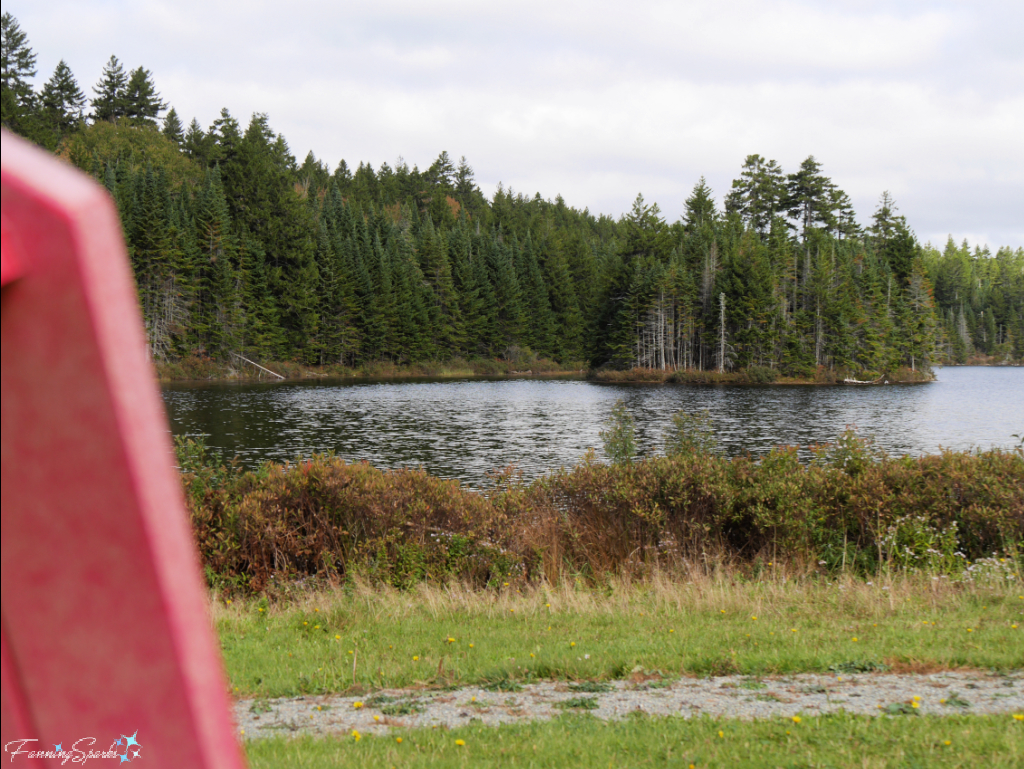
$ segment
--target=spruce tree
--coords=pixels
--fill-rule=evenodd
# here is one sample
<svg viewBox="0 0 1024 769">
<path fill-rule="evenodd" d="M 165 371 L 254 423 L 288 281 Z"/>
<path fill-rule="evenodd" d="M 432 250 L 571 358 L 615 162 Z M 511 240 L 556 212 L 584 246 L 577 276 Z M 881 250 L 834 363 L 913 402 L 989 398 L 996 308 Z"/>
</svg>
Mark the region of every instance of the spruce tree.
<svg viewBox="0 0 1024 769">
<path fill-rule="evenodd" d="M 10 12 L 4 12 L 0 20 L 0 86 L 2 101 L 2 112 L 0 122 L 9 129 L 24 134 L 27 130 L 31 130 L 30 121 L 35 108 L 35 94 L 28 80 L 36 75 L 36 55 L 29 45 L 27 36 Z"/>
<path fill-rule="evenodd" d="M 66 62 L 62 59 L 56 67 L 52 76 L 43 87 L 40 96 L 40 102 L 42 109 L 42 117 L 54 140 L 54 144 L 80 125 L 83 119 L 83 110 L 86 99 Z"/>
<path fill-rule="evenodd" d="M 785 208 L 786 194 L 786 181 L 781 168 L 775 160 L 768 160 L 757 154 L 751 154 L 745 159 L 740 178 L 732 182 L 732 189 L 725 199 L 726 212 L 739 214 L 745 222 L 763 236 L 768 233 L 772 220 Z"/>
<path fill-rule="evenodd" d="M 180 146 L 184 142 L 183 127 L 175 109 L 171 107 L 164 118 L 162 130 L 163 135 Z"/>
<path fill-rule="evenodd" d="M 113 54 L 104 67 L 100 80 L 93 89 L 95 96 L 92 101 L 93 111 L 91 117 L 94 122 L 105 121 L 115 122 L 127 114 L 127 94 L 128 78 L 120 62 Z"/>
<path fill-rule="evenodd" d="M 167 106 L 161 99 L 155 88 L 150 71 L 140 66 L 131 72 L 124 92 L 125 116 L 135 124 L 155 126 L 159 114 L 165 110 Z"/>
</svg>

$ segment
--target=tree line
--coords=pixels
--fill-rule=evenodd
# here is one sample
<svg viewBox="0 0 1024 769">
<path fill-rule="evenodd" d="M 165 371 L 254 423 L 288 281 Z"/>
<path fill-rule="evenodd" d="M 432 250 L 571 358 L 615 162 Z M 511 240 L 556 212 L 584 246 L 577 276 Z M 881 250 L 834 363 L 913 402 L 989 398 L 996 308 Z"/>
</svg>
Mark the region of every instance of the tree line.
<svg viewBox="0 0 1024 769">
<path fill-rule="evenodd" d="M 469 163 L 443 152 L 424 170 L 406 163 L 330 167 L 309 153 L 301 164 L 264 114 L 254 114 L 244 127 L 226 108 L 205 130 L 194 118 L 187 127 L 159 95 L 149 69 L 130 69 L 111 56 L 88 100 L 64 60 L 38 92 L 31 85 L 36 58 L 16 20 L 7 12 L 2 17 L 2 123 L 83 169 L 105 185 L 119 207 L 152 355 L 156 359 L 242 355 L 257 359 L 352 365 L 375 361 L 403 363 L 461 358 L 542 358 L 624 368 L 763 370 L 806 377 L 824 370 L 860 377 L 906 368 L 925 371 L 934 362 L 963 362 L 978 354 L 1005 360 L 1024 358 L 1024 249 L 990 251 L 949 242 L 943 250 L 920 244 L 889 194 L 883 193 L 870 221 L 858 224 L 850 200 L 812 155 L 791 173 L 758 154 L 747 156 L 720 209 L 703 177 L 697 182 L 674 223 L 639 194 L 628 213 L 617 219 L 499 186 L 490 200 L 480 191 Z"/>
</svg>

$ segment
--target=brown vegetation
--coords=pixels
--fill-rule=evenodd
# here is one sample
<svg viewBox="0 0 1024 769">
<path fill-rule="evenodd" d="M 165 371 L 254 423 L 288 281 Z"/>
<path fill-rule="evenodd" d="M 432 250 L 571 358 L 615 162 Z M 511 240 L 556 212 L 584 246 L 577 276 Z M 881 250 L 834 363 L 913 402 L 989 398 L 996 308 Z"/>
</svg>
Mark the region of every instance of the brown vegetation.
<svg viewBox="0 0 1024 769">
<path fill-rule="evenodd" d="M 781 560 L 873 573 L 882 568 L 962 573 L 972 561 L 1003 552 L 1016 569 L 1024 534 L 1024 458 L 1020 451 L 950 452 L 918 458 L 875 458 L 866 445 L 849 435 L 835 445 L 816 449 L 816 461 L 803 466 L 792 448 L 779 449 L 762 458 L 727 458 L 697 454 L 614 465 L 599 464 L 591 458 L 526 486 L 512 469 L 496 476 L 489 493 L 479 493 L 419 470 L 383 470 L 322 455 L 296 465 L 269 465 L 250 473 L 212 464 L 200 445 L 183 441 L 179 449 L 195 534 L 211 581 L 259 591 L 273 578 L 361 576 L 376 582 L 405 586 L 421 581 L 457 580 L 476 585 L 543 579 L 552 584 L 566 577 L 598 578 L 608 574 L 643 575 L 653 569 L 674 571 L 709 558 L 755 569 L 761 562 Z"/>
</svg>

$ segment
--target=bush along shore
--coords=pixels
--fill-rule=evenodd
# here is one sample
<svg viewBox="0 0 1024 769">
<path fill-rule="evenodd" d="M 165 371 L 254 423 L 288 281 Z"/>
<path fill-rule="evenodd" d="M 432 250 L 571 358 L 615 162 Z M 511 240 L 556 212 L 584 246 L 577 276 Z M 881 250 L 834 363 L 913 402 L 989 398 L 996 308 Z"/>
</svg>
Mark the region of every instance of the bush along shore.
<svg viewBox="0 0 1024 769">
<path fill-rule="evenodd" d="M 588 372 L 588 378 L 598 382 L 615 383 L 661 383 L 723 385 L 770 385 L 900 384 L 916 384 L 934 381 L 936 377 L 932 371 L 902 367 L 887 371 L 864 371 L 852 372 L 842 369 L 829 369 L 823 366 L 808 370 L 798 375 L 791 374 L 785 375 L 776 368 L 761 366 L 750 366 L 739 370 L 722 371 L 691 369 L 634 368 L 625 370 L 601 369 Z"/>
<path fill-rule="evenodd" d="M 225 463 L 191 438 L 178 441 L 178 456 L 195 535 L 210 585 L 226 592 L 259 593 L 296 580 L 339 582 L 353 578 L 403 588 L 422 582 L 459 582 L 478 587 L 576 580 L 598 582 L 610 575 L 639 578 L 652 572 L 687 574 L 697 564 L 723 564 L 755 576 L 768 562 L 802 564 L 806 571 L 844 571 L 866 575 L 887 571 L 925 571 L 967 581 L 975 571 L 993 571 L 1020 580 L 1024 547 L 1024 450 L 944 451 L 924 457 L 887 457 L 849 431 L 834 444 L 812 447 L 812 461 L 802 464 L 794 447 L 781 447 L 764 456 L 727 458 L 716 454 L 705 416 L 677 414 L 667 456 L 634 460 L 631 423 L 620 412 L 602 435 L 612 464 L 599 463 L 594 455 L 527 485 L 512 467 L 494 474 L 491 487 L 481 493 L 415 469 L 384 470 L 323 455 L 289 465 L 269 464 L 250 472 Z"/>
<path fill-rule="evenodd" d="M 523 377 L 584 376 L 591 381 L 617 384 L 769 385 L 904 384 L 917 384 L 935 381 L 933 371 L 901 367 L 885 372 L 861 371 L 854 373 L 822 367 L 796 375 L 784 375 L 776 368 L 756 366 L 722 372 L 713 370 L 642 368 L 623 369 L 605 368 L 591 369 L 582 360 L 560 363 L 533 355 L 528 353 L 505 359 L 467 359 L 399 364 L 385 361 L 349 366 L 337 364 L 315 366 L 289 361 L 259 363 L 240 358 L 229 361 L 202 357 L 191 357 L 155 363 L 156 377 L 163 382 L 188 381 L 269 381 L 315 379 L 356 379 L 393 380 L 427 378 L 447 379 Z"/>
<path fill-rule="evenodd" d="M 187 381 L 220 381 L 330 379 L 384 379 L 388 380 L 426 378 L 495 378 L 521 376 L 553 376 L 582 375 L 587 371 L 586 363 L 579 361 L 560 363 L 537 356 L 526 350 L 501 359 L 456 359 L 405 364 L 398 364 L 387 361 L 369 362 L 352 366 L 338 364 L 322 365 L 308 365 L 292 361 L 252 361 L 242 358 L 222 359 L 194 356 L 172 361 L 155 361 L 156 376 L 162 382 Z"/>
</svg>

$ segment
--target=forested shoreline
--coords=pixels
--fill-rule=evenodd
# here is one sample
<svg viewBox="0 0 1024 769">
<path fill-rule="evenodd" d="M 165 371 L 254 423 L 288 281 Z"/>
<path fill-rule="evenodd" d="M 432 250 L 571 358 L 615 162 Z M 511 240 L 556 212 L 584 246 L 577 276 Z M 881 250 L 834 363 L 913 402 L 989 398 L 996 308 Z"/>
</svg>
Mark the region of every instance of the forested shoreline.
<svg viewBox="0 0 1024 769">
<path fill-rule="evenodd" d="M 3 14 L 3 124 L 87 172 L 107 188 L 120 211 L 152 357 L 158 363 L 214 369 L 241 357 L 310 367 L 381 368 L 496 362 L 510 370 L 572 369 L 745 372 L 748 378 L 871 379 L 902 370 L 927 373 L 933 363 L 1019 363 L 1024 357 L 1024 248 L 990 250 L 948 241 L 942 249 L 919 243 L 889 193 L 883 193 L 870 222 L 857 223 L 849 198 L 811 156 L 789 174 L 773 160 L 750 154 L 720 208 L 702 177 L 673 223 L 638 194 L 630 212 L 617 219 L 499 186 L 488 200 L 465 157 L 456 162 L 444 151 L 424 170 L 406 163 L 330 167 L 310 152 L 300 164 L 263 113 L 242 124 L 225 108 L 206 130 L 194 118 L 188 126 L 162 100 L 148 69 L 130 70 L 112 56 L 89 100 L 63 60 L 38 93 L 31 85 L 36 57 L 15 18 Z"/>
</svg>

